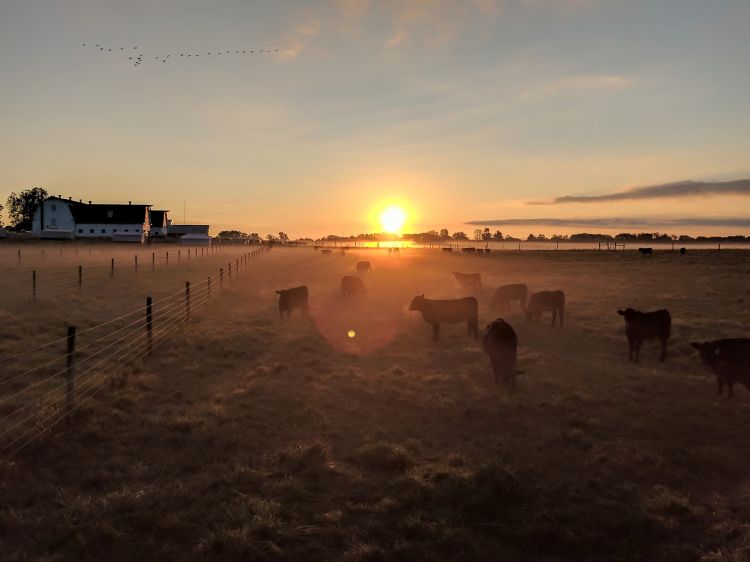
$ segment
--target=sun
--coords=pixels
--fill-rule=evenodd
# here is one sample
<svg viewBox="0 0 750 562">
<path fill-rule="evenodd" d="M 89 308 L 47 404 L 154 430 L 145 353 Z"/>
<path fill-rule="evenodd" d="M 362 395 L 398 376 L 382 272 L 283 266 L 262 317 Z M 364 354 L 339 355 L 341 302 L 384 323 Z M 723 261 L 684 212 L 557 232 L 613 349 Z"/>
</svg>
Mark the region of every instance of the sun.
<svg viewBox="0 0 750 562">
<path fill-rule="evenodd" d="M 406 221 L 406 212 L 401 207 L 395 206 L 389 206 L 380 214 L 380 220 L 383 231 L 389 233 L 400 234 L 403 227 Z"/>
</svg>

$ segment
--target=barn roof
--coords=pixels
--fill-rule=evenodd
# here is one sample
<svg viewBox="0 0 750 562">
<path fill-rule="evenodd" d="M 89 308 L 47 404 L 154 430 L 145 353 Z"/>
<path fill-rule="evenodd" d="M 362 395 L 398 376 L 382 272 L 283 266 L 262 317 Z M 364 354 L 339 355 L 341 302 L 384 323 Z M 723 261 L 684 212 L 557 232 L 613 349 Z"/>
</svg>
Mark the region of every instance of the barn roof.
<svg viewBox="0 0 750 562">
<path fill-rule="evenodd" d="M 97 204 L 85 203 L 66 198 L 52 196 L 47 200 L 58 200 L 68 205 L 70 209 L 74 219 L 77 224 L 144 224 L 147 220 L 147 211 L 153 205 L 147 204 Z"/>
<path fill-rule="evenodd" d="M 168 227 L 168 234 L 173 235 L 198 234 L 207 235 L 209 234 L 210 225 L 175 225 L 173 224 Z"/>
<path fill-rule="evenodd" d="M 150 217 L 150 225 L 153 227 L 167 227 L 167 210 L 156 210 L 150 209 L 149 213 Z"/>
</svg>

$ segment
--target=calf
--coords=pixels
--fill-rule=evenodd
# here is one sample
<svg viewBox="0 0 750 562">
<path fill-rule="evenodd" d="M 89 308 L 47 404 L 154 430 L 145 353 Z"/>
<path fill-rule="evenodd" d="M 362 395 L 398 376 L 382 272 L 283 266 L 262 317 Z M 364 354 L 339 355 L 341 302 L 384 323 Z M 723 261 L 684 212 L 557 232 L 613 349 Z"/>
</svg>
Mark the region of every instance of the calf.
<svg viewBox="0 0 750 562">
<path fill-rule="evenodd" d="M 664 361 L 667 354 L 667 342 L 671 335 L 671 316 L 668 310 L 664 309 L 646 313 L 629 308 L 625 310 L 617 310 L 618 314 L 624 317 L 626 333 L 629 345 L 629 361 L 633 361 L 633 356 L 635 352 L 635 362 L 639 363 L 639 353 L 643 341 L 650 339 L 660 339 L 662 347 L 660 361 Z"/>
<path fill-rule="evenodd" d="M 469 253 L 476 253 L 476 248 L 472 247 L 464 247 L 463 249 L 462 247 L 462 252 Z"/>
<path fill-rule="evenodd" d="M 694 342 L 690 345 L 699 350 L 702 363 L 716 374 L 717 386 L 717 394 L 722 396 L 724 384 L 728 386 L 728 397 L 733 398 L 733 387 L 735 383 L 740 383 L 750 390 L 750 338 L 734 338 L 732 339 L 724 339 L 701 343 Z"/>
<path fill-rule="evenodd" d="M 637 250 L 643 255 L 652 255 L 653 251 L 654 250 L 650 247 L 641 247 Z"/>
<path fill-rule="evenodd" d="M 442 250 L 444 252 L 451 252 L 454 250 L 450 247 L 443 247 Z"/>
<path fill-rule="evenodd" d="M 509 284 L 498 288 L 492 298 L 491 303 L 491 309 L 494 310 L 502 304 L 505 309 L 509 311 L 510 309 L 510 301 L 519 301 L 523 310 L 525 311 L 527 299 L 528 289 L 526 284 Z"/>
<path fill-rule="evenodd" d="M 476 298 L 470 297 L 448 300 L 430 300 L 421 295 L 413 298 L 408 310 L 421 312 L 424 321 L 433 325 L 433 338 L 438 339 L 441 323 L 457 323 L 466 321 L 468 336 L 478 337 L 478 303 Z"/>
<path fill-rule="evenodd" d="M 373 270 L 369 261 L 362 261 L 357 263 L 356 268 L 356 269 L 358 273 L 366 272 L 370 272 Z"/>
<path fill-rule="evenodd" d="M 497 384 L 504 384 L 512 394 L 518 372 L 516 371 L 517 349 L 517 338 L 516 333 L 512 327 L 502 319 L 498 318 L 486 328 L 483 339 L 483 347 L 490 360 Z"/>
<path fill-rule="evenodd" d="M 283 324 L 284 313 L 287 312 L 287 322 L 290 322 L 291 313 L 294 308 L 299 308 L 305 318 L 308 314 L 308 290 L 307 286 L 300 286 L 298 287 L 276 291 L 279 296 L 279 307 L 280 319 Z"/>
<path fill-rule="evenodd" d="M 563 326 L 565 299 L 564 291 L 558 290 L 554 291 L 541 291 L 532 294 L 525 309 L 526 320 L 530 323 L 540 323 L 543 312 L 548 310 L 552 312 L 552 326 L 554 326 L 559 313 L 560 326 Z"/>
<path fill-rule="evenodd" d="M 481 291 L 481 274 L 475 273 L 468 274 L 457 272 L 453 272 L 453 274 L 456 279 L 463 289 L 471 291 L 471 290 L 475 290 L 479 292 Z"/>
<path fill-rule="evenodd" d="M 353 296 L 356 297 L 366 297 L 368 292 L 360 278 L 353 276 L 343 276 L 341 283 L 341 288 L 343 297 L 348 298 Z"/>
</svg>

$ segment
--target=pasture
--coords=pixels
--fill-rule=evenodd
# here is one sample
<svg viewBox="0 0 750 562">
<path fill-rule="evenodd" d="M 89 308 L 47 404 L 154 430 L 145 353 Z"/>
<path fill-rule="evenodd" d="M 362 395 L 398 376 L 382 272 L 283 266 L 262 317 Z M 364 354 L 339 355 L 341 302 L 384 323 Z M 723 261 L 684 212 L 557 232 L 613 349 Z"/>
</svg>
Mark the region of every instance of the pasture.
<svg viewBox="0 0 750 562">
<path fill-rule="evenodd" d="M 333 252 L 278 248 L 256 261 L 183 328 L 160 343 L 150 358 L 134 363 L 124 384 L 114 384 L 75 411 L 73 417 L 13 456 L 0 458 L 0 547 L 6 560 L 400 560 L 747 560 L 750 550 L 749 391 L 739 386 L 733 399 L 720 398 L 689 342 L 750 335 L 750 256 L 745 251 L 660 253 L 644 259 L 635 252 L 530 252 L 459 255 L 427 250 Z M 67 316 L 98 323 L 104 308 L 126 298 L 139 303 L 146 291 L 179 289 L 188 271 L 167 268 L 89 293 L 65 292 L 61 300 L 29 302 L 26 284 L 5 287 L 0 338 L 4 354 L 57 338 Z M 443 325 L 437 343 L 419 314 L 407 311 L 411 297 L 448 298 L 467 296 L 451 272 L 482 273 L 479 328 L 503 316 L 518 332 L 520 376 L 512 397 L 496 385 L 480 342 L 467 337 L 465 324 Z M 548 312 L 539 325 L 528 325 L 516 303 L 510 312 L 488 310 L 494 289 L 508 283 L 528 283 L 530 291 L 562 289 L 566 294 L 565 327 L 551 327 Z M 628 364 L 623 320 L 617 308 L 670 309 L 673 330 L 666 363 L 659 363 L 659 342 L 644 343 L 640 365 Z M 306 284 L 310 290 L 310 319 L 293 312 L 290 324 L 280 325 L 276 290 Z M 371 261 L 373 271 L 360 274 L 369 292 L 367 299 L 343 299 L 340 282 L 363 260 Z M 195 277 L 203 277 L 231 257 L 189 264 Z"/>
</svg>

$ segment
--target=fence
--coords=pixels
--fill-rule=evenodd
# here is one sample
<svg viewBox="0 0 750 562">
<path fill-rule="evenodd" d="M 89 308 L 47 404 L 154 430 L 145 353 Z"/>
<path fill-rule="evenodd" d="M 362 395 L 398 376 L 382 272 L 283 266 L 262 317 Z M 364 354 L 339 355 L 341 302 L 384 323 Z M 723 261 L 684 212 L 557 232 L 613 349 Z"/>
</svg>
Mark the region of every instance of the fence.
<svg viewBox="0 0 750 562">
<path fill-rule="evenodd" d="M 128 370 L 141 359 L 149 356 L 157 343 L 186 325 L 194 315 L 220 294 L 233 277 L 225 275 L 223 266 L 216 274 L 198 282 L 185 281 L 185 288 L 157 300 L 147 297 L 144 306 L 118 317 L 83 330 L 71 325 L 64 336 L 34 348 L 0 358 L 4 374 L 0 382 L 0 454 L 13 454 L 39 438 L 61 421 L 71 419 L 71 413 L 105 389 L 107 380 L 113 382 L 119 377 L 123 383 Z M 228 271 L 234 271 L 234 279 L 249 268 L 250 262 L 261 254 L 261 250 L 255 250 L 242 255 L 227 263 Z M 47 357 L 37 365 L 29 366 L 29 359 L 36 353 L 46 353 Z"/>
</svg>

